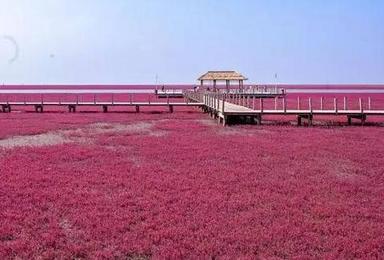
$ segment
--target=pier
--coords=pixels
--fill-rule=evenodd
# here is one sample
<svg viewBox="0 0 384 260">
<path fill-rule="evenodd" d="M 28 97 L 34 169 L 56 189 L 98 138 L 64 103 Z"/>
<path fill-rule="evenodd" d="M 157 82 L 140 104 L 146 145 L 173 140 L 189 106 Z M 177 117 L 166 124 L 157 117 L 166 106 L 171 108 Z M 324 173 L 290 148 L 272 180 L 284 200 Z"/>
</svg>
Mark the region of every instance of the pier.
<svg viewBox="0 0 384 260">
<path fill-rule="evenodd" d="M 83 107 L 99 107 L 101 112 L 108 113 L 112 107 L 132 107 L 138 113 L 141 107 L 165 107 L 170 113 L 174 113 L 174 107 L 196 107 L 209 114 L 224 126 L 230 124 L 241 122 L 256 124 L 262 124 L 264 117 L 273 115 L 284 116 L 296 116 L 298 125 L 312 125 L 315 116 L 344 116 L 349 125 L 355 120 L 363 125 L 369 116 L 384 116 L 384 109 L 374 109 L 370 97 L 365 104 L 362 98 L 358 99 L 358 103 L 349 108 L 346 96 L 341 102 L 334 97 L 332 107 L 326 106 L 322 97 L 314 106 L 314 98 L 298 99 L 297 105 L 290 103 L 288 107 L 285 92 L 277 88 L 269 88 L 259 87 L 238 90 L 217 89 L 213 91 L 203 90 L 182 90 L 172 93 L 164 92 L 162 98 L 155 96 L 149 92 L 139 100 L 136 100 L 134 94 L 119 90 L 108 94 L 108 90 L 100 90 L 92 94 L 92 91 L 66 90 L 55 91 L 26 93 L 19 92 L 16 96 L 3 96 L 0 101 L 0 110 L 4 113 L 11 113 L 14 107 L 32 107 L 36 113 L 43 113 L 46 107 L 67 107 L 69 113 L 76 113 Z M 38 100 L 27 100 L 30 94 L 37 95 Z M 123 98 L 119 96 L 115 101 L 114 94 L 129 94 Z M 62 98 L 65 94 L 73 95 L 70 100 Z M 45 95 L 58 94 L 60 95 L 45 99 Z M 83 100 L 82 94 L 88 95 L 88 100 Z M 100 99 L 98 98 L 97 94 L 103 94 Z M 173 94 L 177 95 L 182 98 L 175 98 Z M 16 93 L 9 93 L 8 95 L 13 95 Z M 306 105 L 302 105 L 303 101 Z"/>
<path fill-rule="evenodd" d="M 308 98 L 308 106 L 302 109 L 299 101 L 296 109 L 288 109 L 286 97 L 280 98 L 282 104 L 278 103 L 279 98 L 275 96 L 274 103 L 274 109 L 265 109 L 264 105 L 265 99 L 252 97 L 241 95 L 229 95 L 225 93 L 204 92 L 198 93 L 189 91 L 185 92 L 186 99 L 196 102 L 203 103 L 202 109 L 205 113 L 209 113 L 214 118 L 225 126 L 230 122 L 242 120 L 252 123 L 261 124 L 263 116 L 273 115 L 288 116 L 297 116 L 297 125 L 302 125 L 303 121 L 306 121 L 308 125 L 312 125 L 314 116 L 324 115 L 333 116 L 345 116 L 349 125 L 351 125 L 353 119 L 358 119 L 363 126 L 366 121 L 368 116 L 384 116 L 384 109 L 380 110 L 372 109 L 371 98 L 368 99 L 368 109 L 364 108 L 362 99 L 359 98 L 359 109 L 348 109 L 347 104 L 347 99 L 343 97 L 343 107 L 340 107 L 337 99 L 333 98 L 333 109 L 325 109 L 323 105 L 323 98 L 320 99 L 320 108 L 315 108 L 312 102 L 312 98 Z"/>
</svg>

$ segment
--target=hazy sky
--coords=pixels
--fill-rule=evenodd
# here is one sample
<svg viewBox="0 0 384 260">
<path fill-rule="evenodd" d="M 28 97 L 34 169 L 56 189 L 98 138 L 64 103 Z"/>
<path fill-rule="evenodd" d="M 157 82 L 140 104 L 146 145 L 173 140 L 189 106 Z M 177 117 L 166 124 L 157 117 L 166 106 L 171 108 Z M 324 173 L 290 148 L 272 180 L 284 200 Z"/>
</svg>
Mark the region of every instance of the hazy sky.
<svg viewBox="0 0 384 260">
<path fill-rule="evenodd" d="M 200 74 L 208 70 L 236 70 L 248 76 L 253 83 L 275 82 L 274 75 L 278 73 L 278 81 L 282 83 L 384 83 L 384 0 L 379 0 L 0 0 L 0 83 L 155 83 L 156 73 L 161 83 L 193 83 Z"/>
</svg>

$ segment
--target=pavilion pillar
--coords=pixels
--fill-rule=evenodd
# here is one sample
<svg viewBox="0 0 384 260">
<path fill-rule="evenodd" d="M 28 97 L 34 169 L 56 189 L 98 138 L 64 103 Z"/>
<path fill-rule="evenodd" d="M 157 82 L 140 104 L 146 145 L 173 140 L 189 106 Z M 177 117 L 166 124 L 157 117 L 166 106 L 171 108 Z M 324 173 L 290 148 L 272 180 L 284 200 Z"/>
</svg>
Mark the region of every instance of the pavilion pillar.
<svg viewBox="0 0 384 260">
<path fill-rule="evenodd" d="M 217 81 L 215 80 L 213 80 L 213 91 L 216 92 L 217 91 L 216 87 Z"/>
<path fill-rule="evenodd" d="M 226 80 L 226 89 L 227 93 L 229 93 L 230 83 L 230 81 L 228 80 Z"/>
<path fill-rule="evenodd" d="M 243 87 L 243 80 L 239 80 L 239 89 L 241 89 L 242 91 Z"/>
</svg>

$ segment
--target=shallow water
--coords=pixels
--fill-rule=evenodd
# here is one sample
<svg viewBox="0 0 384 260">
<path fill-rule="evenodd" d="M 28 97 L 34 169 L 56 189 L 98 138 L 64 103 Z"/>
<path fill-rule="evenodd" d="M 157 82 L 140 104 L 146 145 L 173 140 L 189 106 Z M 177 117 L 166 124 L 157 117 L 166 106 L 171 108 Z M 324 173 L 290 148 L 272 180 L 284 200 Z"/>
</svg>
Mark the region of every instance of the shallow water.
<svg viewBox="0 0 384 260">
<path fill-rule="evenodd" d="M 104 93 L 113 94 L 111 93 L 120 94 L 154 94 L 156 89 L 0 89 L 0 94 L 100 94 Z M 293 88 L 291 89 L 286 89 L 286 93 L 292 94 L 301 93 L 315 94 L 320 93 L 325 93 L 333 94 L 338 93 L 345 94 L 349 93 L 354 94 L 384 94 L 384 89 L 307 89 Z"/>
</svg>

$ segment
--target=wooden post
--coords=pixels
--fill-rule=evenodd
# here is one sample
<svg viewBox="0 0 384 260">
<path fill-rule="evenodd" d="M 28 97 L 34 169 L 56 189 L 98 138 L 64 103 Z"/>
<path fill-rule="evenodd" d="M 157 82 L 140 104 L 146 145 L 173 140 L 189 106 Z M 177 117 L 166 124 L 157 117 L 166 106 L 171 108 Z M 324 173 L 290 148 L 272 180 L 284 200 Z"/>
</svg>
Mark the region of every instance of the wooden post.
<svg viewBox="0 0 384 260">
<path fill-rule="evenodd" d="M 338 107 L 337 98 L 334 98 L 334 109 L 335 113 L 338 113 Z"/>
<path fill-rule="evenodd" d="M 212 98 L 211 94 L 208 94 L 208 100 L 209 104 L 208 102 L 210 109 L 212 106 Z"/>
<path fill-rule="evenodd" d="M 278 97 L 275 97 L 274 102 L 274 107 L 276 111 L 278 107 L 278 105 L 277 100 L 278 102 Z"/>
<path fill-rule="evenodd" d="M 308 125 L 311 126 L 313 125 L 313 116 L 311 113 L 308 117 Z"/>
<path fill-rule="evenodd" d="M 75 113 L 76 111 L 76 106 L 74 105 L 69 105 L 68 107 L 70 114 L 71 112 Z"/>
<path fill-rule="evenodd" d="M 298 96 L 297 99 L 297 110 L 300 110 L 300 96 Z"/>
<path fill-rule="evenodd" d="M 112 92 L 112 98 L 111 96 L 112 100 L 112 106 L 114 103 L 114 94 Z"/>
<path fill-rule="evenodd" d="M 343 109 L 346 110 L 347 110 L 347 99 L 345 96 L 343 99 L 344 106 L 343 104 Z"/>
<path fill-rule="evenodd" d="M 309 101 L 309 108 L 311 114 L 313 112 L 312 103 L 312 99 L 310 96 Z"/>
<path fill-rule="evenodd" d="M 140 112 L 140 108 L 139 105 L 136 105 L 136 113 L 139 113 Z"/>
<path fill-rule="evenodd" d="M 151 104 L 151 96 L 149 94 L 148 99 L 149 104 Z"/>
<path fill-rule="evenodd" d="M 320 99 L 320 110 L 323 110 L 323 101 L 324 101 L 322 96 Z"/>
<path fill-rule="evenodd" d="M 287 98 L 283 97 L 283 109 L 285 114 L 287 110 L 287 104 L 286 99 Z"/>
<path fill-rule="evenodd" d="M 265 99 L 261 98 L 260 101 L 260 109 L 262 114 L 264 110 L 264 101 L 263 100 Z"/>
<path fill-rule="evenodd" d="M 368 110 L 371 110 L 371 97 L 368 97 Z"/>
<path fill-rule="evenodd" d="M 224 121 L 225 121 L 225 117 L 224 113 L 225 109 L 224 111 L 225 105 L 225 99 L 226 101 L 225 97 L 223 97 L 222 106 L 223 121 Z M 223 122 L 224 126 L 226 124 Z"/>
<path fill-rule="evenodd" d="M 253 110 L 255 110 L 255 96 L 253 96 L 252 100 L 253 98 L 252 105 Z"/>
<path fill-rule="evenodd" d="M 76 104 L 80 103 L 79 102 L 79 99 L 77 94 L 76 99 Z"/>
<path fill-rule="evenodd" d="M 96 94 L 93 95 L 94 104 L 96 104 Z"/>
<path fill-rule="evenodd" d="M 363 107 L 362 98 L 359 98 L 359 104 L 360 112 L 363 113 Z"/>
</svg>

